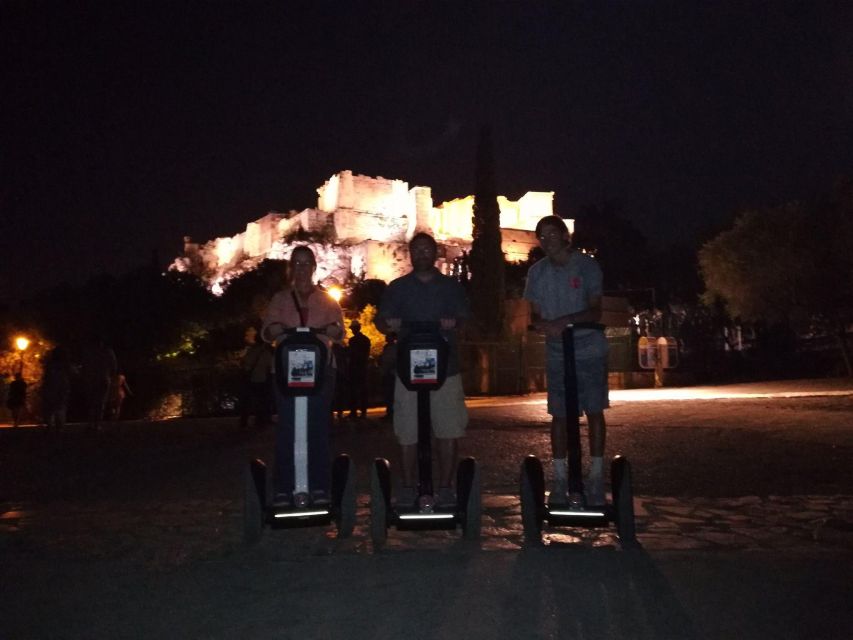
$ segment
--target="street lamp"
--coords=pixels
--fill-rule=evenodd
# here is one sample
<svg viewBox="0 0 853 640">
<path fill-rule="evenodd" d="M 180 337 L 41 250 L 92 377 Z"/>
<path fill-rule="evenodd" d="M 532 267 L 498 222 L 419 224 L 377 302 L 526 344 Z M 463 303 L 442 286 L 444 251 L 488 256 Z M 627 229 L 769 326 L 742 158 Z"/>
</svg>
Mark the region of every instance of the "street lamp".
<svg viewBox="0 0 853 640">
<path fill-rule="evenodd" d="M 327 291 L 328 295 L 337 302 L 341 300 L 343 293 L 342 289 L 336 285 L 332 285 Z"/>
<path fill-rule="evenodd" d="M 20 360 L 19 373 L 23 376 L 24 364 L 24 352 L 29 347 L 30 341 L 27 337 L 23 336 L 19 336 L 15 338 L 15 345 L 19 352 L 20 356 Z"/>
</svg>

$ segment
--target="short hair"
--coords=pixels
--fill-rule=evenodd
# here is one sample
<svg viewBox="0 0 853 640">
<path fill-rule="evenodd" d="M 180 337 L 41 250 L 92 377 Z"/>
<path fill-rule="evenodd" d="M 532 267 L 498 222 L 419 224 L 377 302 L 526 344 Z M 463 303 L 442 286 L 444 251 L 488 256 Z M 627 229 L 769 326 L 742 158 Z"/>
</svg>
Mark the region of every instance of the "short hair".
<svg viewBox="0 0 853 640">
<path fill-rule="evenodd" d="M 433 249 L 437 251 L 437 244 L 433 236 L 428 233 L 422 231 L 415 234 L 410 240 L 408 244 L 410 251 L 412 246 L 417 240 L 424 240 L 428 241 L 431 245 Z"/>
<path fill-rule="evenodd" d="M 299 245 L 292 250 L 291 257 L 291 262 L 293 261 L 297 252 L 305 253 L 310 257 L 312 264 L 316 266 L 316 258 L 314 253 L 310 247 L 306 245 Z"/>
<path fill-rule="evenodd" d="M 564 220 L 560 217 L 555 215 L 550 215 L 542 218 L 538 221 L 535 229 L 535 233 L 538 238 L 541 235 L 543 226 L 552 226 L 557 228 L 566 234 L 570 234 Z"/>
</svg>

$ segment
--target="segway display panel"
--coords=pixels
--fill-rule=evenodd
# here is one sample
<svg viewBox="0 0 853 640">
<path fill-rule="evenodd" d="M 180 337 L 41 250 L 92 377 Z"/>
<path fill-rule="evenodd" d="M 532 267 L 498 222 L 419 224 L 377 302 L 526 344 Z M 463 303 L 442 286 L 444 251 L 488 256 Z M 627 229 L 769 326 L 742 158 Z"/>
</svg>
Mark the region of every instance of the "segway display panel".
<svg viewBox="0 0 853 640">
<path fill-rule="evenodd" d="M 276 345 L 274 361 L 276 385 L 283 395 L 292 397 L 313 395 L 319 393 L 324 375 L 328 351 L 326 346 L 315 334 L 313 330 L 306 328 L 300 328 L 287 333 Z"/>
</svg>

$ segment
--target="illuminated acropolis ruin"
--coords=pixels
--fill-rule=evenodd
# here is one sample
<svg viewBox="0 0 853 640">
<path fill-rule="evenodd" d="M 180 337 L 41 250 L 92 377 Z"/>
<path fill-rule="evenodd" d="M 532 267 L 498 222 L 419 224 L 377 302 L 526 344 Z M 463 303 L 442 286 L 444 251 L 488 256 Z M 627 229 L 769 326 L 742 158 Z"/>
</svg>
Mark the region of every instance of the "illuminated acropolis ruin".
<svg viewBox="0 0 853 640">
<path fill-rule="evenodd" d="M 317 189 L 318 197 L 317 207 L 287 214 L 272 212 L 248 224 L 245 231 L 231 237 L 217 238 L 201 245 L 185 238 L 184 255 L 175 260 L 171 268 L 183 271 L 191 271 L 204 278 L 215 293 L 220 293 L 230 279 L 254 268 L 264 259 L 288 259 L 294 245 L 309 244 L 317 255 L 318 263 L 317 277 L 323 284 L 342 283 L 350 276 L 388 281 L 409 271 L 407 243 L 414 233 L 422 230 L 431 233 L 439 243 L 439 268 L 448 273 L 454 260 L 471 247 L 474 196 L 459 198 L 433 206 L 431 188 L 419 186 L 409 187 L 407 181 L 357 175 L 347 170 L 334 175 Z M 498 196 L 503 251 L 508 262 L 526 261 L 529 252 L 536 244 L 533 229 L 542 216 L 553 214 L 553 192 L 528 192 L 516 201 Z"/>
</svg>

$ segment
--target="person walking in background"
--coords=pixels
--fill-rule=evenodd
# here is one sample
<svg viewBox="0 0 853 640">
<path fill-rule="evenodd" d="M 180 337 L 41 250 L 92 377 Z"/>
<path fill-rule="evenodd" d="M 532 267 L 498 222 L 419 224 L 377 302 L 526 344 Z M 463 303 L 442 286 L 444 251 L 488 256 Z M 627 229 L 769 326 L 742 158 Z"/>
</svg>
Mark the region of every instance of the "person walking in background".
<svg viewBox="0 0 853 640">
<path fill-rule="evenodd" d="M 96 337 L 84 351 L 82 366 L 82 379 L 86 400 L 89 428 L 96 430 L 101 430 L 101 423 L 103 419 L 111 383 L 117 372 L 117 363 L 115 354 L 111 348 L 107 346 L 102 338 Z"/>
<path fill-rule="evenodd" d="M 5 412 L 7 409 L 7 404 L 9 387 L 9 383 L 11 382 L 12 378 L 8 372 L 3 372 L 0 376 L 0 413 L 0 421 L 5 417 Z"/>
<path fill-rule="evenodd" d="M 13 381 L 9 385 L 7 399 L 7 407 L 10 411 L 13 423 L 13 427 L 18 427 L 26 404 L 27 384 L 23 377 L 22 373 L 19 372 L 15 374 Z"/>
<path fill-rule="evenodd" d="M 66 422 L 67 409 L 71 390 L 71 381 L 73 370 L 67 351 L 62 346 L 58 346 L 49 352 L 44 362 L 44 376 L 42 381 L 41 392 L 42 418 L 48 431 L 58 433 L 62 431 Z"/>
<path fill-rule="evenodd" d="M 383 398 L 386 409 L 385 419 L 393 419 L 394 392 L 396 377 L 397 345 L 397 334 L 394 332 L 389 332 L 386 336 L 386 341 L 379 359 L 379 364 L 382 384 Z"/>
<path fill-rule="evenodd" d="M 250 415 L 254 415 L 255 421 L 255 428 L 262 429 L 271 423 L 271 403 L 270 390 L 273 355 L 271 347 L 258 338 L 258 330 L 254 327 L 249 327 L 245 334 L 246 350 L 241 361 L 241 367 L 243 375 L 243 385 L 240 403 L 240 429 L 247 430 Z"/>
<path fill-rule="evenodd" d="M 336 381 L 332 412 L 337 417 L 338 421 L 343 421 L 345 412 L 349 401 L 347 361 L 347 351 L 343 344 L 335 341 L 332 345 L 333 358 L 336 364 Z"/>
<path fill-rule="evenodd" d="M 127 382 L 125 375 L 119 372 L 113 377 L 110 387 L 108 405 L 108 413 L 110 420 L 117 421 L 120 417 L 121 411 L 125 398 L 129 395 L 133 395 Z"/>
<path fill-rule="evenodd" d="M 368 388 L 367 379 L 371 342 L 361 331 L 361 326 L 358 320 L 353 320 L 350 325 L 353 335 L 349 340 L 347 351 L 350 395 L 350 409 L 349 416 L 352 420 L 358 417 L 366 418 L 368 401 Z"/>
</svg>

